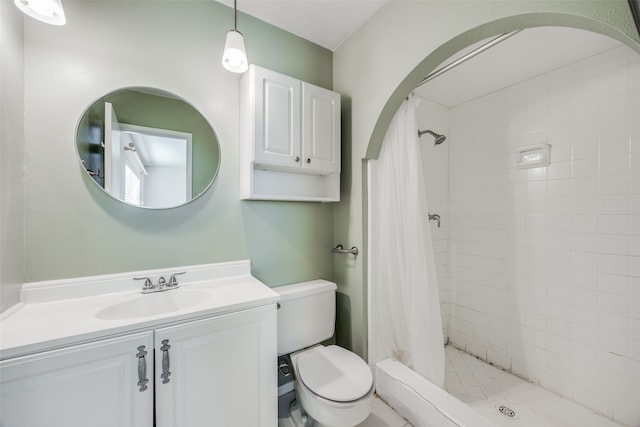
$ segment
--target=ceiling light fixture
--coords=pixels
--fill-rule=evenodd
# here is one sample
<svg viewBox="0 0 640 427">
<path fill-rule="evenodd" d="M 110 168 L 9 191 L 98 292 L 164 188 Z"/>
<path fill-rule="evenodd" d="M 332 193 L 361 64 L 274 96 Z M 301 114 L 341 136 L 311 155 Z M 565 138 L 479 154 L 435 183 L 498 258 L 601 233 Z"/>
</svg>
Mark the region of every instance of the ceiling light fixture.
<svg viewBox="0 0 640 427">
<path fill-rule="evenodd" d="M 33 18 L 48 24 L 57 25 L 64 25 L 66 20 L 61 0 L 14 0 L 15 5 L 25 14 Z"/>
<path fill-rule="evenodd" d="M 236 0 L 234 0 L 234 28 L 227 32 L 225 46 L 223 55 L 222 64 L 227 70 L 236 73 L 242 73 L 248 70 L 248 63 L 243 35 L 237 29 L 237 7 Z"/>
</svg>

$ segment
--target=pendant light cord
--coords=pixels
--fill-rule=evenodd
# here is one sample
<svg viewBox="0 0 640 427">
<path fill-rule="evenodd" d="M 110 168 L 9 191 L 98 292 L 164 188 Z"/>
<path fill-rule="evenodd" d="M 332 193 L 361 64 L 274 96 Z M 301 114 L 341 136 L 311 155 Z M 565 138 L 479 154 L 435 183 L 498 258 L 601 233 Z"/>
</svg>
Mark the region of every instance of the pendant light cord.
<svg viewBox="0 0 640 427">
<path fill-rule="evenodd" d="M 237 0 L 234 0 L 234 29 L 237 33 Z"/>
</svg>

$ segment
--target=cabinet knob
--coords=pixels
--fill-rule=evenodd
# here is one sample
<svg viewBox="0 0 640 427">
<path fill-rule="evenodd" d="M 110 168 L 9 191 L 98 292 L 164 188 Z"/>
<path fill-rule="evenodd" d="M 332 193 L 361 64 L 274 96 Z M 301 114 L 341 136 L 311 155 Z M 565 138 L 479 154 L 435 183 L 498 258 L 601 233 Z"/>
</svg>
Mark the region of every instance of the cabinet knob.
<svg viewBox="0 0 640 427">
<path fill-rule="evenodd" d="M 311 163 L 311 159 L 309 158 L 307 158 L 306 161 L 307 164 Z"/>
<path fill-rule="evenodd" d="M 300 157 L 298 156 L 296 156 L 294 160 L 296 161 L 294 162 L 299 162 L 300 161 Z"/>
</svg>

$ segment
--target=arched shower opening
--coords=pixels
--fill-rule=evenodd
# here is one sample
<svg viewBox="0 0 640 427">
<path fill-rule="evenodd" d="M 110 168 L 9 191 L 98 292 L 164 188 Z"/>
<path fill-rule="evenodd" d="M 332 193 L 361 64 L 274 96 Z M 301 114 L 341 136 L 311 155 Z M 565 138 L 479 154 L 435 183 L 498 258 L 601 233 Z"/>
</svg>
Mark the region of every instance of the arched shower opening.
<svg viewBox="0 0 640 427">
<path fill-rule="evenodd" d="M 437 146 L 422 142 L 429 213 L 438 212 L 444 227 L 432 229 L 442 309 L 443 336 L 453 345 L 474 356 L 549 389 L 622 424 L 636 425 L 640 420 L 638 395 L 624 393 L 638 383 L 640 360 L 638 328 L 640 313 L 632 307 L 639 297 L 631 284 L 640 285 L 640 230 L 635 224 L 640 224 L 640 188 L 634 182 L 640 182 L 640 129 L 632 118 L 640 116 L 640 66 L 636 52 L 625 46 L 608 46 L 605 39 L 601 52 L 517 83 L 446 106 L 446 102 L 429 100 L 427 91 L 420 107 L 428 113 L 418 116 L 418 130 L 428 129 L 447 136 L 447 144 Z M 495 395 L 482 404 L 481 385 L 448 381 L 448 390 L 489 417 L 530 414 L 531 410 L 525 403 L 520 412 L 509 406 L 505 395 Z M 551 144 L 551 166 L 516 169 L 518 148 Z M 495 376 L 509 393 L 510 379 L 477 366 L 478 359 L 448 350 L 464 366 L 475 366 L 477 376 Z M 466 409 L 452 415 L 437 402 L 448 398 L 434 390 L 433 401 L 440 415 L 463 424 Z M 399 393 L 384 371 L 378 384 L 392 395 Z M 591 418 L 582 425 L 615 425 L 603 418 Z M 407 374 L 395 365 L 389 369 L 399 376 Z M 369 149 L 376 152 L 374 139 Z"/>
</svg>

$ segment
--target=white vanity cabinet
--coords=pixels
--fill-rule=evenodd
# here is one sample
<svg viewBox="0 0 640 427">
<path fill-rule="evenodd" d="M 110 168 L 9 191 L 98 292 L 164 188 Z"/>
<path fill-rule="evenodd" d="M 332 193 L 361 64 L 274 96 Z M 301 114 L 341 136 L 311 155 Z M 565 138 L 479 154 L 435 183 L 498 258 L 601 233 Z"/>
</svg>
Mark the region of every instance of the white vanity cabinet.
<svg viewBox="0 0 640 427">
<path fill-rule="evenodd" d="M 276 340 L 276 314 L 275 305 L 169 327 L 156 330 L 156 427 L 200 427 L 211 426 L 232 427 L 236 426 L 273 427 L 277 424 L 277 385 L 275 363 L 277 359 Z M 170 375 L 166 375 L 166 356 Z"/>
<path fill-rule="evenodd" d="M 339 189 L 341 150 L 341 113 L 340 94 L 252 64 L 241 80 L 240 134 L 241 138 L 241 190 L 243 199 L 270 200 L 339 201 Z"/>
<path fill-rule="evenodd" d="M 153 427 L 153 332 L 149 331 L 117 338 L 103 340 L 6 360 L 0 362 L 0 426 L 5 427 L 33 427 L 46 426 L 85 427 Z M 138 384 L 139 363 L 141 371 L 146 369 L 146 377 L 152 377 L 143 386 L 143 392 Z"/>
<path fill-rule="evenodd" d="M 68 427 L 175 427 L 234 426 L 275 427 L 277 423 L 276 336 L 276 304 L 269 305 L 177 324 L 148 331 L 0 361 L 0 426 L 7 427 L 63 426 Z"/>
</svg>

